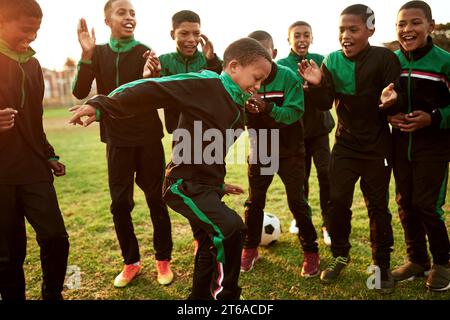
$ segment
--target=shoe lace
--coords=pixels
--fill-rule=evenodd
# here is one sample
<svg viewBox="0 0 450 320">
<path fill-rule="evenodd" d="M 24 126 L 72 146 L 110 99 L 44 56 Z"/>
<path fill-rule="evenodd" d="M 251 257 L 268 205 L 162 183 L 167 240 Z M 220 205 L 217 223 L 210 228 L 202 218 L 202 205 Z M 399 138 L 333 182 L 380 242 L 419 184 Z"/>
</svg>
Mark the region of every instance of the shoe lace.
<svg viewBox="0 0 450 320">
<path fill-rule="evenodd" d="M 348 258 L 339 256 L 340 257 L 335 258 L 335 259 L 330 265 L 330 269 L 334 270 L 338 264 L 342 264 L 347 265 L 348 261 Z"/>
</svg>

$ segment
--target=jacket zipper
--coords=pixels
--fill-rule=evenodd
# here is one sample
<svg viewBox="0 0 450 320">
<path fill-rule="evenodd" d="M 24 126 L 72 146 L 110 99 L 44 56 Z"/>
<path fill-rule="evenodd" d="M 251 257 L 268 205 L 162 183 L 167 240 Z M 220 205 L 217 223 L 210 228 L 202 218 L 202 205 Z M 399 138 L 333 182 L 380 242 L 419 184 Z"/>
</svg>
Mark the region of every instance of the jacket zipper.
<svg viewBox="0 0 450 320">
<path fill-rule="evenodd" d="M 20 108 L 23 108 L 25 103 L 25 98 L 26 94 L 25 89 L 25 83 L 26 75 L 20 63 L 20 62 L 18 63 L 19 69 L 20 69 L 22 74 L 21 89 L 21 97 Z"/>
<path fill-rule="evenodd" d="M 116 64 L 116 87 L 119 87 L 119 66 L 120 52 L 117 53 Z"/>
<path fill-rule="evenodd" d="M 413 55 L 411 51 L 409 54 L 409 70 L 407 87 L 408 101 L 408 114 L 412 112 L 411 87 L 412 63 L 413 65 Z M 408 159 L 411 163 L 412 159 L 412 132 L 409 132 L 408 151 Z"/>
</svg>

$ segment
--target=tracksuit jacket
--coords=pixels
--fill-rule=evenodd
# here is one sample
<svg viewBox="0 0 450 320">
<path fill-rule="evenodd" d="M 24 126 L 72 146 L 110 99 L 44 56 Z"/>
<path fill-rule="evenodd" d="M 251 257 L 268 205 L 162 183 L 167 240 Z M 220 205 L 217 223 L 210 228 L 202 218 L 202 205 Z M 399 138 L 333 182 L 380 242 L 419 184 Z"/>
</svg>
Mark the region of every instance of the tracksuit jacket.
<svg viewBox="0 0 450 320">
<path fill-rule="evenodd" d="M 305 104 L 305 111 L 302 120 L 304 128 L 304 138 L 306 139 L 330 133 L 335 124 L 330 112 L 329 110 L 323 111 L 317 109 L 319 108 L 309 107 L 309 99 L 308 92 L 304 92 Z M 303 57 L 298 55 L 291 50 L 288 57 L 278 60 L 277 64 L 285 66 L 291 69 L 297 75 L 298 63 L 305 59 L 309 60 L 312 59 L 320 67 L 324 59 L 323 55 L 312 53 L 307 53 L 307 55 Z M 303 83 L 303 78 L 299 76 L 301 83 Z"/>
<path fill-rule="evenodd" d="M 161 76 L 168 76 L 182 73 L 197 72 L 204 69 L 213 71 L 219 74 L 222 70 L 222 62 L 217 56 L 208 62 L 202 52 L 197 50 L 193 56 L 189 57 L 184 57 L 178 50 L 175 52 L 164 54 L 159 57 L 161 65 Z M 176 110 L 172 109 L 164 109 L 165 118 L 164 118 L 166 129 L 171 134 L 177 127 L 180 113 Z"/>
<path fill-rule="evenodd" d="M 240 267 L 240 254 L 242 247 L 242 233 L 245 228 L 243 221 L 237 213 L 226 206 L 221 200 L 224 194 L 223 189 L 224 178 L 226 173 L 224 160 L 229 146 L 226 142 L 227 129 L 244 130 L 244 105 L 250 95 L 240 89 L 226 73 L 219 74 L 206 70 L 199 73 L 181 74 L 167 77 L 138 80 L 120 87 L 111 93 L 110 97 L 98 96 L 86 102 L 101 110 L 101 119 L 111 131 L 121 128 L 114 123 L 126 120 L 130 117 L 146 119 L 150 113 L 161 106 L 181 111 L 177 132 L 188 134 L 186 142 L 183 138 L 175 142 L 174 153 L 180 145 L 184 161 L 174 161 L 175 157 L 167 166 L 164 190 L 164 200 L 174 210 L 185 216 L 190 222 L 199 245 L 195 262 L 193 286 L 190 299 L 239 299 L 241 290 L 238 286 Z M 219 160 L 209 163 L 204 160 L 203 156 L 211 142 L 204 134 L 213 134 L 215 143 L 219 146 L 215 153 L 220 153 Z M 239 137 L 239 130 L 231 142 Z M 195 141 L 199 141 L 197 150 Z"/>
<path fill-rule="evenodd" d="M 118 40 L 111 38 L 108 44 L 96 45 L 92 61 L 80 61 L 78 64 L 78 73 L 73 85 L 73 95 L 79 99 L 83 99 L 88 96 L 91 89 L 92 84 L 95 78 L 97 89 L 97 93 L 107 95 L 121 85 L 142 78 L 143 69 L 146 61 L 142 56 L 150 48 L 137 41 L 132 37 L 126 40 Z M 100 131 L 101 141 L 112 146 L 125 147 L 146 145 L 160 141 L 163 136 L 162 125 L 156 110 L 153 110 L 152 115 L 145 119 L 130 119 L 116 124 L 116 126 L 121 126 L 119 130 L 112 132 L 105 126 L 104 122 L 100 122 Z"/>
<path fill-rule="evenodd" d="M 419 109 L 431 115 L 431 125 L 409 133 L 393 128 L 394 158 L 394 173 L 396 181 L 397 200 L 400 217 L 405 233 L 408 254 L 411 261 L 423 265 L 428 268 L 430 264 L 427 248 L 426 238 L 427 236 L 434 264 L 446 265 L 449 261 L 450 244 L 444 214 L 443 208 L 447 191 L 448 177 L 448 164 L 450 160 L 450 95 L 449 91 L 450 77 L 450 54 L 433 44 L 430 36 L 426 45 L 412 52 L 407 52 L 402 49 L 396 52 L 401 64 L 402 70 L 400 82 L 404 98 L 404 103 L 400 111 L 406 114 Z"/>
</svg>

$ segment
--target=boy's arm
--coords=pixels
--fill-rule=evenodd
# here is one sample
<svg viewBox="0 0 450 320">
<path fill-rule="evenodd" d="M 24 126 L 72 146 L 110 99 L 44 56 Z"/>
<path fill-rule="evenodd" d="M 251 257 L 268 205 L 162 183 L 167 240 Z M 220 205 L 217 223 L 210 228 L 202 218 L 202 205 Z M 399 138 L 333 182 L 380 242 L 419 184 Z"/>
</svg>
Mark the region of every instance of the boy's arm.
<svg viewBox="0 0 450 320">
<path fill-rule="evenodd" d="M 92 61 L 93 61 L 94 54 L 96 43 L 95 32 L 93 28 L 92 29 L 91 34 L 89 33 L 86 21 L 82 18 L 79 22 L 77 30 L 78 38 L 80 45 L 82 49 L 82 55 L 81 59 L 78 63 L 77 74 L 74 81 L 72 85 L 72 92 L 75 97 L 79 99 L 83 99 L 88 96 L 91 89 L 92 83 L 95 77 Z"/>
<path fill-rule="evenodd" d="M 200 43 L 202 47 L 202 51 L 204 55 L 207 64 L 207 68 L 205 69 L 215 72 L 219 74 L 221 73 L 223 69 L 222 62 L 217 56 L 214 52 L 214 48 L 212 43 L 206 35 L 202 34 L 200 38 Z"/>
<path fill-rule="evenodd" d="M 383 71 L 383 75 L 382 84 L 384 89 L 380 97 L 380 109 L 384 111 L 389 115 L 394 115 L 402 111 L 403 103 L 405 101 L 403 97 L 400 85 L 400 81 L 401 67 L 400 63 L 397 57 L 393 52 L 387 51 L 384 64 L 382 65 Z"/>
<path fill-rule="evenodd" d="M 302 74 L 299 67 L 299 71 L 302 77 L 309 83 L 308 88 L 308 99 L 311 100 L 311 105 L 317 109 L 323 111 L 328 110 L 332 108 L 335 97 L 335 92 L 333 80 L 332 76 L 324 63 L 320 69 L 322 75 L 318 83 Z"/>
</svg>

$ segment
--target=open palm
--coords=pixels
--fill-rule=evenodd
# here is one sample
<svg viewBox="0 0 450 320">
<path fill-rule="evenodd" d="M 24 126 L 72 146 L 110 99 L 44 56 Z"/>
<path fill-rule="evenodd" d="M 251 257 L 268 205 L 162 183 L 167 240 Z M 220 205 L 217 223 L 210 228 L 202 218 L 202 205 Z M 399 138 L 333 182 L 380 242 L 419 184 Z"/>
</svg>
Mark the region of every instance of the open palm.
<svg viewBox="0 0 450 320">
<path fill-rule="evenodd" d="M 96 44 L 95 32 L 93 28 L 92 29 L 91 33 L 89 33 L 89 32 L 86 21 L 83 17 L 79 22 L 77 30 L 78 35 L 78 39 L 84 53 L 89 53 L 93 52 L 94 49 Z"/>
<path fill-rule="evenodd" d="M 310 61 L 306 60 L 302 60 L 298 65 L 298 71 L 304 80 L 311 84 L 315 85 L 319 85 L 321 81 L 322 77 L 322 72 L 316 63 L 311 59 Z"/>
</svg>

